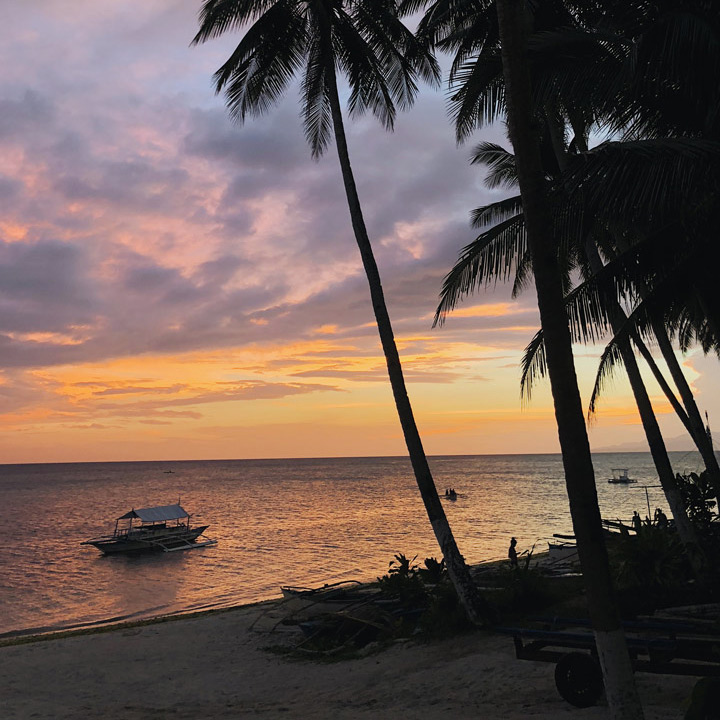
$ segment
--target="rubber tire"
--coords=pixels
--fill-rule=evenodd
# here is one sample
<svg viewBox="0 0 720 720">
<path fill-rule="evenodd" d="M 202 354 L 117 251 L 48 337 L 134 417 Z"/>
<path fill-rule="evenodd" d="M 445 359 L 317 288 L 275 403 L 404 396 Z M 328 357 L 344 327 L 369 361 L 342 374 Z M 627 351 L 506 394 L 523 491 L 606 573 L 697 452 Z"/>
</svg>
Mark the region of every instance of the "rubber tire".
<svg viewBox="0 0 720 720">
<path fill-rule="evenodd" d="M 597 660 L 587 653 L 572 652 L 563 656 L 558 662 L 555 669 L 555 682 L 560 695 L 568 702 L 574 706 L 580 708 L 590 707 L 596 704 L 603 692 L 604 688 L 602 673 Z"/>
</svg>

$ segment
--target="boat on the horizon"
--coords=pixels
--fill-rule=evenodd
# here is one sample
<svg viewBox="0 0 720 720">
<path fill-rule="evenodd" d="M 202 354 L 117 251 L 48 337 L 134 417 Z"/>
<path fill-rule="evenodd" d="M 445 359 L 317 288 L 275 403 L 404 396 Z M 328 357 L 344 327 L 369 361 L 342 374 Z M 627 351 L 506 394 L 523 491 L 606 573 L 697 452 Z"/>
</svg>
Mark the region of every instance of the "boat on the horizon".
<svg viewBox="0 0 720 720">
<path fill-rule="evenodd" d="M 629 477 L 629 470 L 626 468 L 619 468 L 615 469 L 612 469 L 612 477 L 608 479 L 608 483 L 615 484 L 627 484 L 636 483 L 637 480 Z"/>
<path fill-rule="evenodd" d="M 189 514 L 178 504 L 139 509 L 133 509 L 116 519 L 114 532 L 110 535 L 105 535 L 84 541 L 82 545 L 92 545 L 105 554 L 132 553 L 143 551 L 161 551 L 166 552 L 190 549 L 216 544 L 217 540 L 207 539 L 197 542 L 209 525 L 192 527 Z"/>
</svg>

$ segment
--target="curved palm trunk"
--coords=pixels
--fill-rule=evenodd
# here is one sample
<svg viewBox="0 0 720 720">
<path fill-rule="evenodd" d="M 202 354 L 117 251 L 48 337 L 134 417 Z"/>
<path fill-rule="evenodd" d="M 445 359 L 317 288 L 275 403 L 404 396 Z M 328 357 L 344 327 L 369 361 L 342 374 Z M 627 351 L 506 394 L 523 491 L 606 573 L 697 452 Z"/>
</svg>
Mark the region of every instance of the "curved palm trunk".
<svg viewBox="0 0 720 720">
<path fill-rule="evenodd" d="M 665 327 L 659 320 L 652 320 L 652 326 L 659 348 L 680 396 L 685 412 L 683 413 L 672 390 L 662 376 L 662 374 L 644 344 L 638 346 L 665 394 L 692 438 L 700 454 L 714 487 L 718 489 L 718 500 L 720 504 L 720 466 L 693 395 L 668 335 Z M 622 252 L 628 249 L 627 243 L 620 238 L 618 244 Z M 641 285 L 640 290 L 642 296 L 647 295 L 647 288 Z"/>
<path fill-rule="evenodd" d="M 689 558 L 696 576 L 701 579 L 703 570 L 702 551 L 695 530 L 689 518 L 681 495 L 677 485 L 672 467 L 654 410 L 629 340 L 625 339 L 620 342 L 620 350 L 651 454 L 666 498 L 675 521 L 678 534 Z M 589 239 L 585 246 L 585 252 L 592 271 L 597 274 L 602 268 L 602 263 L 596 245 Z M 610 298 L 610 319 L 613 330 L 616 334 L 626 316 L 617 300 Z"/>
<path fill-rule="evenodd" d="M 385 301 L 379 273 L 365 225 L 350 162 L 334 71 L 333 67 L 328 73 L 327 91 L 329 96 L 336 144 L 354 232 L 369 285 L 372 303 L 398 415 L 418 487 L 429 519 L 443 556 L 451 579 L 470 620 L 475 624 L 486 625 L 491 619 L 490 609 L 476 588 L 464 559 L 459 551 L 431 474 L 406 389 L 400 360 L 391 323 Z"/>
<path fill-rule="evenodd" d="M 526 62 L 525 3 L 518 0 L 496 0 L 501 45 L 508 127 L 515 154 L 542 327 L 545 338 L 546 356 L 565 471 L 567 492 L 587 594 L 588 604 L 609 705 L 614 717 L 624 720 L 643 718 L 643 713 L 635 686 L 631 664 L 615 600 L 594 480 L 594 473 L 574 364 L 570 335 L 564 303 L 556 243 L 549 230 L 551 226 L 538 141 L 533 131 L 529 75 Z"/>
<path fill-rule="evenodd" d="M 659 348 L 681 397 L 682 404 L 678 400 L 651 353 L 641 338 L 636 333 L 631 338 L 643 357 L 660 387 L 693 441 L 713 482 L 713 487 L 717 488 L 720 496 L 720 467 L 710 438 L 707 432 L 692 392 L 664 327 L 661 322 L 652 322 L 653 330 Z"/>
<path fill-rule="evenodd" d="M 689 518 L 681 495 L 677 485 L 672 467 L 654 410 L 629 340 L 625 339 L 619 343 L 619 347 L 655 467 L 672 514 L 675 519 L 679 536 L 685 548 L 697 578 L 702 579 L 703 563 L 703 553 L 694 528 Z M 567 165 L 567 158 L 562 121 L 552 109 L 546 106 L 545 111 L 546 119 L 553 149 L 560 169 L 564 171 Z M 620 304 L 613 298 L 608 298 L 610 323 L 616 335 L 626 316 Z M 592 272 L 598 274 L 603 266 L 597 247 L 590 237 L 585 244 L 585 253 Z M 640 338 L 633 338 L 640 343 L 645 353 L 649 352 Z M 678 403 L 677 410 L 686 415 Z M 583 143 L 583 149 L 587 151 L 587 146 Z"/>
<path fill-rule="evenodd" d="M 715 488 L 718 488 L 718 502 L 720 508 L 720 466 L 693 395 L 692 391 L 679 363 L 665 328 L 659 321 L 653 321 L 652 326 L 660 350 L 681 397 L 684 408 L 680 404 L 646 345 L 638 335 L 633 336 L 633 341 L 648 365 L 665 395 L 694 442 L 701 456 Z M 548 112 L 548 120 L 552 143 L 560 167 L 564 170 L 566 166 L 566 151 L 556 116 Z M 585 136 L 586 129 L 583 122 L 571 116 L 570 120 L 575 136 L 575 142 L 580 152 L 587 152 L 588 148 Z M 660 454 L 668 455 L 663 442 L 661 447 L 648 436 L 648 442 L 652 451 L 654 445 Z M 627 243 L 621 237 L 617 237 L 619 246 L 623 251 L 628 249 Z M 663 476 L 656 462 L 661 481 Z M 662 464 L 665 469 L 667 464 L 662 460 Z M 655 437 L 655 431 L 651 429 L 651 434 Z M 591 265 L 595 262 L 589 257 Z M 600 262 L 598 255 L 596 264 Z M 673 508 L 669 496 L 668 501 Z M 673 485 L 676 486 L 673 475 Z"/>
<path fill-rule="evenodd" d="M 675 353 L 664 326 L 658 322 L 653 322 L 653 330 L 662 354 L 684 405 L 690 426 L 690 433 L 700 453 L 707 470 L 713 480 L 714 487 L 720 489 L 720 467 L 710 439 L 707 433 L 699 410 L 695 401 L 694 396 Z"/>
</svg>

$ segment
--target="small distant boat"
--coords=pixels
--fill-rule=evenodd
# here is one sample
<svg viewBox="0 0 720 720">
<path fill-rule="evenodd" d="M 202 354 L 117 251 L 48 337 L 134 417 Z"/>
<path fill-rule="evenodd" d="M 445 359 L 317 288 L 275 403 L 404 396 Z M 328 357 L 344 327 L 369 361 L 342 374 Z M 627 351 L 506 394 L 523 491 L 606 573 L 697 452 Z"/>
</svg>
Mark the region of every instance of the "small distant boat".
<svg viewBox="0 0 720 720">
<path fill-rule="evenodd" d="M 619 468 L 617 469 L 612 469 L 612 477 L 608 479 L 608 483 L 615 484 L 627 484 L 636 483 L 637 480 L 629 477 L 627 468 Z"/>
<path fill-rule="evenodd" d="M 178 504 L 140 509 L 133 509 L 116 519 L 114 534 L 97 537 L 83 542 L 82 545 L 92 545 L 105 554 L 132 553 L 143 551 L 161 551 L 166 552 L 190 549 L 216 544 L 216 540 L 208 539 L 198 542 L 208 525 L 191 527 L 190 515 Z"/>
<path fill-rule="evenodd" d="M 448 500 L 452 501 L 456 501 L 458 497 L 458 493 L 453 489 L 446 489 L 444 496 L 445 499 Z"/>
</svg>

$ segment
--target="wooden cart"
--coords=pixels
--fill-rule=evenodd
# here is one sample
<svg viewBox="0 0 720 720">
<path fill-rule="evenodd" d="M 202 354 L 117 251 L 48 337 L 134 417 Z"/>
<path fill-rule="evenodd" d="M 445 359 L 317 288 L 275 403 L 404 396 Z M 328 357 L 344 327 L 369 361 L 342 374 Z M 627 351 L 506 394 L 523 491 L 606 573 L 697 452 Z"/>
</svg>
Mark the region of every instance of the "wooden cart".
<svg viewBox="0 0 720 720">
<path fill-rule="evenodd" d="M 495 629 L 514 638 L 517 659 L 555 663 L 555 682 L 560 695 L 568 702 L 577 707 L 589 707 L 595 704 L 603 692 L 603 681 L 594 636 L 586 620 L 558 618 L 541 622 L 534 628 L 503 627 Z M 713 627 L 674 621 L 638 621 L 623 623 L 634 671 L 641 672 L 707 677 L 720 677 L 720 632 Z"/>
</svg>

